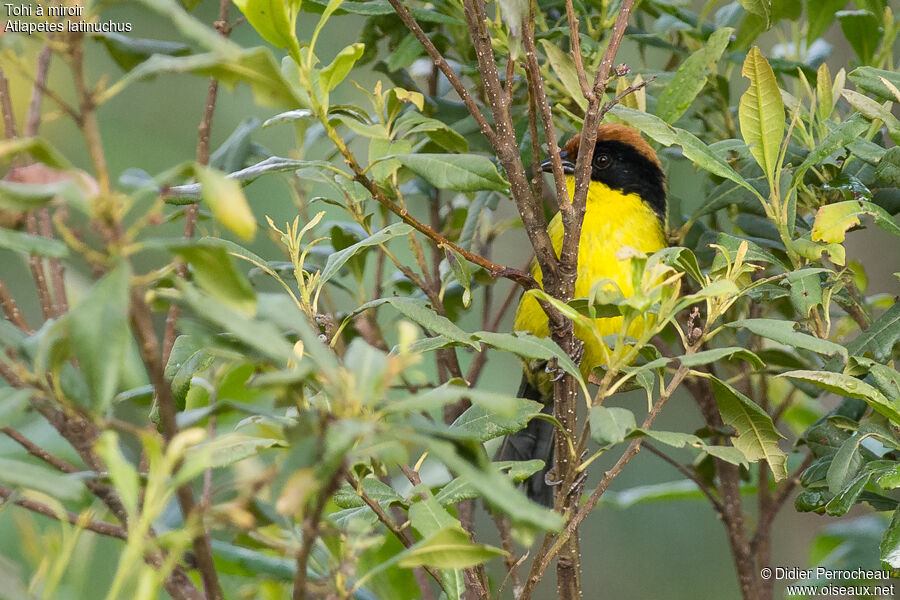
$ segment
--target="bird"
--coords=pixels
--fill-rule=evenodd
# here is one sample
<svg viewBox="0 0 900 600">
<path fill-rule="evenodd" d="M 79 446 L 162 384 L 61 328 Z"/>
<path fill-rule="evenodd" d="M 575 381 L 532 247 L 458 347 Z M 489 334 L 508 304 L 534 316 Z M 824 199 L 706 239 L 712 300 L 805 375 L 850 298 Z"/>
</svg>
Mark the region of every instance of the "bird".
<svg viewBox="0 0 900 600">
<path fill-rule="evenodd" d="M 633 294 L 629 259 L 621 260 L 616 256 L 621 248 L 628 246 L 648 254 L 666 247 L 665 227 L 667 186 L 662 165 L 656 153 L 638 131 L 624 124 L 606 123 L 599 126 L 590 165 L 590 180 L 579 246 L 574 297 L 588 297 L 594 284 L 606 279 L 615 283 L 626 298 Z M 546 466 L 523 483 L 527 497 L 543 505 L 553 507 L 554 488 L 549 478 L 553 461 L 554 425 L 546 420 L 533 418 L 525 428 L 506 437 L 495 455 L 495 461 L 542 459 Z M 583 345 L 580 370 L 586 381 L 594 368 L 602 366 L 605 350 L 600 339 L 620 332 L 621 316 L 595 319 L 596 335 L 583 325 L 575 323 L 575 335 Z M 542 413 L 552 414 L 553 381 L 544 364 L 523 360 L 523 374 L 518 397 L 538 401 L 544 405 Z M 548 318 L 533 295 L 525 294 L 518 305 L 512 329 L 542 337 L 549 337 Z M 566 143 L 559 153 L 570 201 L 574 195 L 575 182 L 574 175 L 581 134 L 577 134 Z M 561 215 L 557 214 L 549 223 L 547 230 L 554 249 L 559 256 L 564 231 Z M 541 286 L 543 273 L 535 260 L 530 268 L 532 275 Z M 540 164 L 543 172 L 553 172 L 549 158 Z"/>
</svg>

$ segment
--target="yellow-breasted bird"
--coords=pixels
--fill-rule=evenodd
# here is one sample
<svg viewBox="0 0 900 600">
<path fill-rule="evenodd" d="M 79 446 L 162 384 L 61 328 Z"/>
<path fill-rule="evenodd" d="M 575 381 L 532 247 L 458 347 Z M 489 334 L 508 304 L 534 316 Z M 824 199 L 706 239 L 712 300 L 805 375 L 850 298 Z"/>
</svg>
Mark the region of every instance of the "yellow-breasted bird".
<svg viewBox="0 0 900 600">
<path fill-rule="evenodd" d="M 664 223 L 666 212 L 666 183 L 661 164 L 655 152 L 635 129 L 619 124 L 604 124 L 599 127 L 592 158 L 586 209 L 579 245 L 574 297 L 588 297 L 594 284 L 606 279 L 612 280 L 626 297 L 633 294 L 629 260 L 619 260 L 615 255 L 622 247 L 629 246 L 648 254 L 665 247 Z M 496 460 L 527 460 L 538 458 L 546 462 L 545 468 L 525 481 L 525 491 L 530 498 L 547 506 L 553 505 L 553 488 L 546 479 L 552 463 L 554 426 L 543 419 L 532 419 L 526 428 L 506 438 L 496 456 Z M 544 412 L 552 414 L 552 380 L 542 364 L 526 361 L 519 396 L 541 402 L 545 405 Z M 545 337 L 549 335 L 547 316 L 533 296 L 525 295 L 519 303 L 514 322 L 514 329 Z M 576 323 L 575 333 L 584 345 L 580 369 L 586 380 L 592 370 L 603 363 L 604 350 L 594 333 Z M 570 200 L 574 193 L 574 173 L 580 136 L 576 134 L 560 152 Z M 597 319 L 595 325 L 600 338 L 620 332 L 621 321 L 619 317 Z M 548 224 L 548 232 L 555 251 L 559 254 L 563 236 L 562 218 L 557 214 Z M 541 270 L 535 261 L 531 270 L 537 282 L 541 283 Z M 548 160 L 541 164 L 543 171 L 552 171 Z M 637 321 L 632 327 L 641 327 Z"/>
</svg>

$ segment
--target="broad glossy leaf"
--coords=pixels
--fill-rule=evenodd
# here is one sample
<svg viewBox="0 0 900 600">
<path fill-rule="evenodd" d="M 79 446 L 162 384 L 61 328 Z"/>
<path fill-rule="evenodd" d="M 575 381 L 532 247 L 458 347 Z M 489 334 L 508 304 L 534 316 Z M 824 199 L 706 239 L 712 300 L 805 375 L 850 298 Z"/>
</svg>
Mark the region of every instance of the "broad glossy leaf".
<svg viewBox="0 0 900 600">
<path fill-rule="evenodd" d="M 744 9 L 748 12 L 756 15 L 764 20 L 767 25 L 771 22 L 772 2 L 771 0 L 739 0 L 739 2 Z"/>
<path fill-rule="evenodd" d="M 548 360 L 555 359 L 561 368 L 567 373 L 573 376 L 586 393 L 587 389 L 578 367 L 566 353 L 554 342 L 548 338 L 539 338 L 529 333 L 519 332 L 508 334 L 483 331 L 473 333 L 473 339 L 484 343 L 491 347 L 515 354 L 521 357 L 542 360 Z"/>
<path fill-rule="evenodd" d="M 724 348 L 715 348 L 677 357 L 671 360 L 677 360 L 683 365 L 689 367 L 694 367 L 719 361 L 725 359 L 729 360 L 736 359 L 746 360 L 754 369 L 762 369 L 765 365 L 764 361 L 757 355 L 748 349 L 741 347 L 726 347 Z"/>
<path fill-rule="evenodd" d="M 822 140 L 817 144 L 816 148 L 812 150 L 794 172 L 794 178 L 798 181 L 809 168 L 819 163 L 835 152 L 846 146 L 858 138 L 870 125 L 859 115 L 855 115 L 841 123 L 836 127 Z"/>
<path fill-rule="evenodd" d="M 177 42 L 152 39 L 135 38 L 111 32 L 95 34 L 103 43 L 111 57 L 122 70 L 128 71 L 155 54 L 174 56 L 184 55 L 190 53 L 190 46 Z"/>
<path fill-rule="evenodd" d="M 749 147 L 751 153 L 771 182 L 774 178 L 783 136 L 785 116 L 784 107 L 774 74 L 768 62 L 762 55 L 758 47 L 754 46 L 748 53 L 742 69 L 741 75 L 750 79 L 750 86 L 741 98 L 739 106 L 739 117 L 742 136 Z"/>
</svg>

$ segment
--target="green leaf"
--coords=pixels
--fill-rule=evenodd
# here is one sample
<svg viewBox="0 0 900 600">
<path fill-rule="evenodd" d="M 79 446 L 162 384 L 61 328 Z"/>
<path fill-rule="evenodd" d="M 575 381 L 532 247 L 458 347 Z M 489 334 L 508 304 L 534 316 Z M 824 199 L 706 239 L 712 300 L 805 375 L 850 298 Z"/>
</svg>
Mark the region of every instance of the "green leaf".
<svg viewBox="0 0 900 600">
<path fill-rule="evenodd" d="M 656 113 L 659 117 L 669 123 L 674 123 L 683 115 L 706 84 L 708 70 L 716 71 L 716 65 L 729 42 L 734 29 L 726 27 L 718 30 L 711 35 L 704 46 L 689 56 L 680 66 L 671 82 L 665 86 L 659 95 Z"/>
<path fill-rule="evenodd" d="M 274 361 L 276 365 L 283 367 L 293 355 L 293 347 L 270 322 L 264 322 L 250 318 L 214 296 L 203 292 L 189 284 L 183 284 L 181 289 L 184 301 L 189 305 L 197 316 L 205 321 L 216 324 L 225 331 L 232 334 L 240 341 Z M 311 345 L 304 339 L 307 349 Z"/>
<path fill-rule="evenodd" d="M 446 528 L 461 527 L 459 520 L 454 517 L 433 497 L 428 497 L 419 501 L 410 504 L 408 513 L 411 526 L 425 538 L 436 534 Z"/>
<path fill-rule="evenodd" d="M 876 177 L 882 181 L 889 182 L 900 188 L 900 147 L 894 146 L 886 151 L 879 161 L 876 167 L 875 172 Z"/>
<path fill-rule="evenodd" d="M 446 336 L 447 338 L 478 350 L 479 348 L 476 342 L 472 340 L 472 336 L 461 329 L 447 318 L 437 314 L 424 300 L 408 297 L 390 297 L 377 299 L 366 303 L 358 307 L 347 317 L 348 319 L 366 310 L 380 306 L 384 304 L 389 304 L 405 316 L 433 333 Z"/>
<path fill-rule="evenodd" d="M 59 169 L 73 169 L 71 162 L 45 139 L 38 137 L 18 138 L 0 140 L 0 162 L 6 162 L 17 155 L 28 154 L 37 161 Z"/>
<path fill-rule="evenodd" d="M 590 420 L 591 437 L 601 446 L 610 446 L 622 442 L 630 432 L 636 428 L 636 423 L 634 413 L 624 408 L 614 407 L 595 406 L 591 409 Z"/>
<path fill-rule="evenodd" d="M 611 109 L 610 114 L 614 115 L 662 145 L 669 146 L 676 143 L 675 129 L 659 117 L 642 111 L 624 106 L 620 104 L 615 106 Z"/>
<path fill-rule="evenodd" d="M 791 298 L 793 306 L 799 315 L 803 318 L 809 318 L 810 311 L 815 307 L 821 305 L 823 301 L 822 284 L 820 276 L 818 272 L 808 273 L 804 273 L 805 269 L 791 273 L 788 277 L 791 287 Z"/>
<path fill-rule="evenodd" d="M 751 400 L 726 383 L 712 376 L 708 376 L 711 382 L 723 421 L 736 429 L 737 437 L 732 438 L 733 445 L 741 451 L 750 462 L 766 460 L 776 481 L 787 478 L 786 455 L 778 446 L 778 440 L 784 438 L 776 429 L 770 416 Z"/>
<path fill-rule="evenodd" d="M 523 358 L 542 360 L 548 360 L 555 359 L 560 367 L 567 373 L 573 376 L 585 393 L 585 397 L 589 397 L 586 386 L 578 367 L 566 353 L 554 342 L 548 338 L 540 338 L 528 333 L 520 332 L 510 333 L 499 333 L 480 331 L 472 335 L 473 339 L 484 343 L 494 348 L 515 354 Z"/>
<path fill-rule="evenodd" d="M 256 232 L 257 226 L 256 220 L 243 193 L 240 182 L 233 178 L 226 177 L 223 172 L 197 164 L 196 169 L 196 174 L 201 186 L 203 200 L 209 205 L 214 218 L 225 227 L 246 241 L 252 240 Z"/>
<path fill-rule="evenodd" d="M 190 389 L 192 377 L 196 372 L 204 370 L 212 364 L 214 358 L 206 349 L 201 340 L 197 337 L 189 335 L 182 335 L 177 337 L 170 352 L 164 372 L 164 376 L 170 381 L 172 390 L 176 403 L 176 407 L 179 411 L 184 410 L 186 398 Z"/>
<path fill-rule="evenodd" d="M 245 315 L 250 316 L 255 314 L 257 301 L 255 293 L 247 280 L 237 269 L 228 251 L 224 246 L 208 242 L 179 243 L 170 247 L 172 252 L 181 257 L 191 265 L 194 279 L 200 287 L 235 310 Z"/>
<path fill-rule="evenodd" d="M 134 465 L 128 461 L 122 453 L 117 435 L 114 431 L 106 430 L 100 434 L 99 440 L 94 444 L 94 448 L 106 466 L 111 481 L 129 516 L 137 515 L 140 492 L 140 484 L 138 472 Z"/>
<path fill-rule="evenodd" d="M 57 197 L 61 197 L 65 203 L 81 207 L 83 196 L 83 192 L 73 180 L 68 179 L 52 183 L 40 184 L 33 184 L 5 181 L 0 180 L 0 209 L 15 211 L 25 211 L 34 210 L 45 205 Z"/>
<path fill-rule="evenodd" d="M 78 500 L 83 496 L 85 489 L 81 481 L 70 475 L 62 474 L 35 463 L 0 457 L 0 481 L 6 486 L 14 488 L 26 488 L 41 492 L 60 500 Z"/>
<path fill-rule="evenodd" d="M 494 190 L 503 191 L 507 189 L 509 184 L 498 172 L 491 160 L 484 156 L 472 154 L 399 154 L 392 157 L 437 188 L 463 192 L 473 192 L 481 190 Z"/>
<path fill-rule="evenodd" d="M 863 65 L 871 63 L 875 52 L 883 36 L 883 31 L 880 26 L 879 17 L 866 10 L 855 10 L 851 11 L 839 11 L 835 13 L 845 37 Z"/>
<path fill-rule="evenodd" d="M 111 32 L 93 34 L 103 43 L 111 57 L 123 71 L 128 71 L 155 54 L 174 56 L 190 54 L 191 47 L 183 43 L 151 39 L 135 38 Z"/>
<path fill-rule="evenodd" d="M 864 488 L 872 476 L 872 472 L 863 472 L 854 478 L 830 500 L 825 506 L 825 512 L 830 515 L 835 516 L 841 516 L 847 513 L 859 499 L 863 492 Z"/>
<path fill-rule="evenodd" d="M 882 78 L 894 85 L 894 87 L 900 88 L 900 74 L 896 71 L 891 71 L 879 69 L 869 66 L 863 66 L 855 69 L 848 74 L 848 78 L 861 90 L 873 95 L 877 96 L 883 101 L 889 101 L 894 102 L 897 100 L 891 91 L 883 82 Z"/>
<path fill-rule="evenodd" d="M 350 259 L 364 249 L 384 243 L 393 238 L 406 235 L 412 231 L 412 227 L 404 223 L 395 223 L 344 249 L 329 256 L 327 261 L 320 273 L 319 285 L 321 286 L 334 277 Z"/>
<path fill-rule="evenodd" d="M 357 61 L 361 58 L 365 48 L 365 45 L 361 43 L 354 43 L 341 50 L 330 64 L 322 69 L 319 73 L 320 86 L 325 93 L 329 92 L 339 85 L 346 77 Z"/>
<path fill-rule="evenodd" d="M 418 440 L 429 449 L 432 454 L 446 465 L 448 469 L 462 477 L 476 490 L 487 503 L 501 511 L 509 517 L 513 523 L 533 526 L 543 531 L 559 531 L 563 525 L 562 516 L 529 501 L 521 491 L 514 487 L 509 478 L 497 471 L 496 465 L 486 461 L 482 464 L 476 464 L 469 455 L 462 457 L 449 442 L 430 437 L 419 436 Z"/>
<path fill-rule="evenodd" d="M 689 132 L 681 129 L 676 129 L 676 143 L 682 147 L 685 157 L 704 169 L 715 175 L 731 180 L 759 197 L 759 193 L 727 163 L 723 160 L 698 138 Z"/>
<path fill-rule="evenodd" d="M 296 0 L 234 0 L 234 4 L 239 8 L 253 28 L 258 32 L 261 37 L 274 46 L 280 49 L 289 49 L 296 55 L 299 50 L 295 32 L 297 13 L 301 2 Z"/>
<path fill-rule="evenodd" d="M 155 55 L 139 65 L 107 91 L 102 99 L 107 99 L 131 83 L 165 73 L 189 73 L 204 77 L 213 77 L 232 90 L 239 84 L 249 85 L 257 103 L 267 106 L 305 106 L 307 103 L 284 77 L 267 48 L 255 47 L 225 56 L 217 53 L 197 54 L 184 57 L 174 57 Z"/>
<path fill-rule="evenodd" d="M 571 99 L 584 111 L 587 107 L 587 100 L 582 92 L 574 62 L 571 56 L 558 47 L 553 41 L 546 39 L 541 39 L 540 41 L 546 55 L 551 68 L 558 78 L 563 87 Z"/>
<path fill-rule="evenodd" d="M 771 183 L 778 166 L 778 158 L 783 137 L 785 116 L 784 107 L 774 74 L 768 62 L 761 54 L 758 47 L 754 46 L 748 53 L 742 69 L 741 75 L 750 79 L 750 86 L 741 98 L 739 106 L 739 116 L 741 133 L 753 156 Z"/>
<path fill-rule="evenodd" d="M 808 29 L 807 39 L 810 43 L 823 35 L 834 22 L 835 13 L 845 7 L 847 4 L 846 0 L 820 0 L 816 3 L 814 11 L 807 9 Z"/>
<path fill-rule="evenodd" d="M 463 432 L 482 442 L 519 431 L 524 428 L 533 417 L 541 412 L 542 407 L 541 403 L 523 399 L 518 399 L 516 411 L 511 415 L 501 414 L 483 404 L 476 404 L 470 407 L 464 412 L 448 427 L 452 430 Z"/>
<path fill-rule="evenodd" d="M 832 88 L 833 84 L 830 72 L 827 63 L 823 62 L 819 67 L 817 71 L 816 90 L 816 114 L 819 122 L 824 123 L 830 116 L 834 107 L 833 89 Z"/>
<path fill-rule="evenodd" d="M 715 348 L 677 357 L 671 360 L 677 360 L 683 365 L 689 367 L 694 367 L 706 364 L 717 362 L 724 359 L 730 360 L 735 359 L 741 359 L 747 361 L 755 370 L 762 369 L 765 365 L 764 361 L 754 353 L 746 348 L 738 347 L 726 347 L 722 348 Z"/>
<path fill-rule="evenodd" d="M 807 382 L 821 388 L 843 396 L 865 400 L 873 409 L 886 417 L 896 424 L 900 424 L 900 399 L 889 400 L 879 390 L 865 382 L 846 374 L 823 371 L 801 370 L 794 370 L 779 375 L 776 377 L 787 377 Z"/>
<path fill-rule="evenodd" d="M 726 326 L 736 328 L 744 328 L 755 334 L 789 346 L 811 350 L 818 353 L 828 355 L 839 354 L 843 357 L 847 358 L 847 350 L 841 345 L 800 332 L 795 330 L 796 324 L 791 321 L 776 319 L 745 319 L 726 324 Z"/>
<path fill-rule="evenodd" d="M 843 442 L 834 455 L 827 471 L 826 478 L 829 491 L 834 494 L 838 494 L 859 472 L 863 464 L 863 458 L 859 451 L 859 446 L 864 436 L 854 435 Z"/>
<path fill-rule="evenodd" d="M 854 108 L 864 115 L 869 120 L 879 120 L 883 122 L 887 128 L 890 136 L 895 143 L 900 139 L 900 122 L 885 106 L 874 100 L 856 91 L 846 89 L 842 91 L 843 98 Z"/>
<path fill-rule="evenodd" d="M 68 248 L 64 243 L 56 239 L 33 235 L 27 233 L 0 228 L 0 248 L 31 254 L 50 257 L 61 258 L 68 255 Z"/>
<path fill-rule="evenodd" d="M 467 533 L 460 527 L 454 526 L 445 528 L 415 544 L 403 552 L 398 562 L 398 566 L 410 568 L 420 566 L 429 566 L 445 569 L 456 569 L 470 567 L 487 561 L 497 556 L 504 556 L 506 552 L 498 548 L 482 544 L 475 544 L 471 542 Z"/>
<path fill-rule="evenodd" d="M 881 560 L 895 569 L 900 568 L 900 509 L 895 510 L 890 523 L 884 533 L 879 546 Z"/>
<path fill-rule="evenodd" d="M 771 10 L 772 12 L 771 0 L 739 0 L 739 2 L 744 9 L 748 12 L 756 15 L 764 19 L 767 28 L 771 22 Z"/>
<path fill-rule="evenodd" d="M 131 337 L 129 314 L 130 268 L 123 261 L 99 281 L 95 285 L 79 304 L 66 316 L 73 354 L 77 359 L 91 393 L 94 409 L 101 413 L 108 407 L 118 387 L 126 353 Z"/>
<path fill-rule="evenodd" d="M 894 302 L 890 308 L 870 325 L 868 329 L 862 332 L 847 345 L 848 354 L 860 356 L 867 352 L 871 352 L 874 359 L 881 361 L 887 361 L 894 346 L 900 338 L 900 303 Z"/>
<path fill-rule="evenodd" d="M 869 125 L 860 115 L 853 115 L 852 117 L 838 125 L 822 140 L 816 146 L 796 169 L 793 176 L 795 181 L 800 181 L 803 175 L 809 168 L 818 164 L 832 154 L 859 138 Z"/>
<path fill-rule="evenodd" d="M 876 225 L 890 233 L 900 236 L 900 227 L 896 223 L 891 215 L 881 207 L 871 202 L 860 200 L 849 200 L 820 207 L 816 213 L 811 236 L 812 241 L 822 241 L 826 243 L 843 243 L 846 231 L 852 227 L 860 224 L 860 215 L 867 214 L 872 216 Z"/>
</svg>

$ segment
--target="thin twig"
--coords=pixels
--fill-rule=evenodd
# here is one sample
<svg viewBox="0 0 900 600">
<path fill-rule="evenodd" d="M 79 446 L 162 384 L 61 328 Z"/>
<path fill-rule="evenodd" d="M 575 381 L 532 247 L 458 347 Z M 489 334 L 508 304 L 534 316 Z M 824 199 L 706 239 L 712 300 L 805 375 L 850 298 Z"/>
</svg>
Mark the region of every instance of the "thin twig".
<svg viewBox="0 0 900 600">
<path fill-rule="evenodd" d="M 472 98 L 468 90 L 452 68 L 430 40 L 406 7 L 398 0 L 389 0 L 392 7 L 401 20 L 423 46 L 434 64 L 446 77 L 478 125 L 480 132 L 493 144 L 496 138 L 496 134 L 489 124 Z"/>
<path fill-rule="evenodd" d="M 8 291 L 2 280 L 0 280 L 0 306 L 9 321 L 23 331 L 29 334 L 34 332 L 28 325 L 15 300 Z"/>
<path fill-rule="evenodd" d="M 0 498 L 7 500 L 14 498 L 11 503 L 42 515 L 58 520 L 64 520 L 77 527 L 91 531 L 95 533 L 124 540 L 128 537 L 127 532 L 123 527 L 102 521 L 94 521 L 77 514 L 66 511 L 57 511 L 45 504 L 28 498 L 21 498 L 15 499 L 16 493 L 12 490 L 0 485 Z"/>
<path fill-rule="evenodd" d="M 541 548 L 536 556 L 519 600 L 528 600 L 554 557 L 570 536 L 574 534 L 579 525 L 594 508 L 611 483 L 631 460 L 638 454 L 645 438 L 641 437 L 633 440 L 613 466 L 607 471 L 588 499 L 575 513 L 566 525 L 565 529 L 557 536 L 555 544 L 551 535 L 546 536 Z M 678 368 L 669 384 L 656 402 L 641 425 L 642 430 L 650 428 L 665 404 L 687 375 L 690 369 L 682 365 Z M 692 352 L 693 348 L 689 348 L 687 352 Z"/>
<path fill-rule="evenodd" d="M 572 0 L 566 0 L 566 10 L 570 34 L 570 38 L 571 52 L 579 82 L 584 97 L 590 102 L 595 100 L 595 96 L 588 82 L 583 62 L 580 43 L 579 25 L 579 21 L 576 16 Z"/>
<path fill-rule="evenodd" d="M 8 82 L 2 67 L 0 67 L 0 113 L 2 113 L 2 119 L 4 126 L 4 134 L 7 139 L 16 139 L 18 135 Z"/>
<path fill-rule="evenodd" d="M 150 308 L 146 303 L 139 289 L 133 289 L 131 293 L 131 312 L 132 328 L 138 341 L 140 354 L 151 380 L 156 394 L 163 436 L 168 444 L 178 432 L 175 401 L 169 382 L 165 378 L 158 338 L 154 330 Z M 198 519 L 200 525 L 192 541 L 198 569 L 201 575 L 207 600 L 222 600 L 224 597 L 215 566 L 209 538 L 201 519 Z M 175 491 L 183 517 L 187 521 L 196 508 L 195 499 L 190 484 L 186 482 Z"/>
<path fill-rule="evenodd" d="M 21 446 L 31 455 L 43 461 L 64 473 L 73 473 L 79 471 L 74 466 L 63 460 L 53 455 L 30 440 L 17 431 L 9 427 L 0 427 L 0 433 L 3 433 Z"/>
<path fill-rule="evenodd" d="M 320 533 L 322 513 L 340 483 L 343 467 L 339 467 L 332 475 L 324 487 L 319 492 L 314 507 L 304 518 L 301 527 L 301 547 L 297 553 L 294 579 L 293 600 L 307 600 L 307 590 L 308 562 L 315 543 Z"/>
<path fill-rule="evenodd" d="M 55 316 L 54 308 L 43 264 L 42 258 L 34 253 L 29 256 L 29 263 L 39 300 L 43 317 L 45 321 Z M 26 229 L 30 235 L 37 235 L 37 221 L 32 211 L 26 214 Z"/>
<path fill-rule="evenodd" d="M 41 119 L 41 106 L 47 79 L 52 52 L 51 48 L 46 44 L 41 50 L 37 59 L 37 69 L 35 75 L 31 99 L 29 105 L 24 132 L 24 137 L 31 137 L 37 135 Z"/>
<path fill-rule="evenodd" d="M 695 483 L 700 490 L 709 500 L 717 512 L 721 514 L 722 508 L 720 502 L 713 496 L 712 492 L 706 484 L 698 476 L 682 465 L 648 442 L 644 442 L 643 447 L 675 468 L 680 473 Z"/>
</svg>

